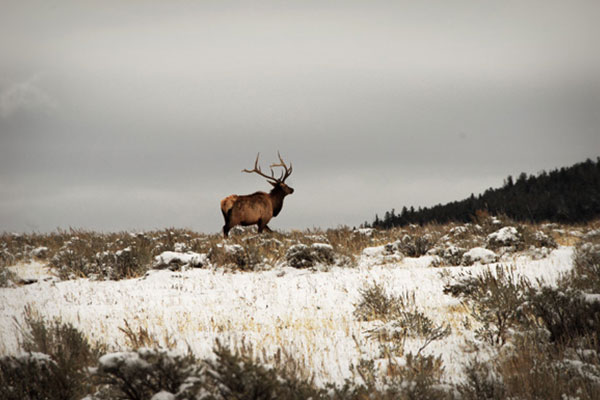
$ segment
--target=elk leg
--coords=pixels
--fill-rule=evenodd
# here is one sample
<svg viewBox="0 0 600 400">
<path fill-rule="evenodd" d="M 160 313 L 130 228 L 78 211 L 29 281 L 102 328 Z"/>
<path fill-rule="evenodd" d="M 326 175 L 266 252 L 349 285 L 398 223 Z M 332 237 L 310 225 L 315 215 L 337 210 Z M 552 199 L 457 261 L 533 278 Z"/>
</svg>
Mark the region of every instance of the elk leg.
<svg viewBox="0 0 600 400">
<path fill-rule="evenodd" d="M 230 209 L 226 212 L 222 210 L 223 216 L 225 221 L 225 225 L 223 227 L 223 233 L 225 238 L 229 237 L 228 236 L 228 232 L 229 232 L 231 228 L 230 224 L 231 214 L 231 209 Z"/>
<path fill-rule="evenodd" d="M 258 232 L 261 233 L 265 230 L 268 232 L 272 232 L 272 231 L 262 219 L 260 219 L 257 224 L 258 228 Z"/>
</svg>

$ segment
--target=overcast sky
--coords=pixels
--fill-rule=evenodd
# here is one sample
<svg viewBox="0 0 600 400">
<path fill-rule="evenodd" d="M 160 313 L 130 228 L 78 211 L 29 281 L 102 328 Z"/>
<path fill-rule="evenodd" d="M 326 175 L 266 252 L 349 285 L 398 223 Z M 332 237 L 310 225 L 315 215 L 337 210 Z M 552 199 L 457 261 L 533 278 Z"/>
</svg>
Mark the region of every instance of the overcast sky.
<svg viewBox="0 0 600 400">
<path fill-rule="evenodd" d="M 251 166 L 258 151 L 265 167 L 276 160 L 277 150 L 295 167 L 288 181 L 296 192 L 287 198 L 281 214 L 270 223 L 272 229 L 354 226 L 394 208 L 428 206 L 464 198 L 501 185 L 505 176 L 539 172 L 600 156 L 600 1 L 570 1 L 288 1 L 250 2 L 219 1 L 0 1 L 0 231 L 44 231 L 72 227 L 107 231 L 179 227 L 217 233 L 223 224 L 218 202 L 223 196 L 270 189 L 263 178 L 239 172 Z"/>
</svg>

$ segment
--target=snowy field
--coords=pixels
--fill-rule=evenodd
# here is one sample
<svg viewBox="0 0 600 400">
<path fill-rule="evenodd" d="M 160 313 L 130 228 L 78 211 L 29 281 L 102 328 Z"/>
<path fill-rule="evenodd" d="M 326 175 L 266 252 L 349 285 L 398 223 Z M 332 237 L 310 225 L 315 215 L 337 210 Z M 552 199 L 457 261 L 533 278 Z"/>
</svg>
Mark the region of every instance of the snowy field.
<svg viewBox="0 0 600 400">
<path fill-rule="evenodd" d="M 261 272 L 225 272 L 219 269 L 190 269 L 185 271 L 153 270 L 141 278 L 117 281 L 96 281 L 85 279 L 59 281 L 39 262 L 12 266 L 11 270 L 24 279 L 39 280 L 32 284 L 0 289 L 0 354 L 14 354 L 19 352 L 19 323 L 23 318 L 24 307 L 29 306 L 47 318 L 59 317 L 64 322 L 70 322 L 94 341 L 100 341 L 115 349 L 126 349 L 125 320 L 133 330 L 142 327 L 161 340 L 167 338 L 183 351 L 190 349 L 201 358 L 210 356 L 216 339 L 235 346 L 244 343 L 252 344 L 259 357 L 264 353 L 267 357 L 282 348 L 313 371 L 317 383 L 334 382 L 341 383 L 352 375 L 350 366 L 362 357 L 376 357 L 380 343 L 369 338 L 368 332 L 382 322 L 360 322 L 354 315 L 355 306 L 360 300 L 360 289 L 374 282 L 380 284 L 390 293 L 414 292 L 417 306 L 436 323 L 448 323 L 452 329 L 451 335 L 426 347 L 422 354 L 441 354 L 444 365 L 445 382 L 455 382 L 462 379 L 462 366 L 473 356 L 465 345 L 466 341 L 474 338 L 474 327 L 467 329 L 463 324 L 467 311 L 456 298 L 443 294 L 444 280 L 464 270 L 476 272 L 501 265 L 533 280 L 540 278 L 550 285 L 572 265 L 572 247 L 561 246 L 542 259 L 536 260 L 524 253 L 516 253 L 502 258 L 499 264 L 437 268 L 431 265 L 432 257 L 407 258 L 385 263 L 377 255 L 377 251 L 365 249 L 355 268 L 333 267 L 324 272 L 280 266 Z M 415 352 L 424 344 L 418 339 L 408 339 L 405 350 Z"/>
</svg>

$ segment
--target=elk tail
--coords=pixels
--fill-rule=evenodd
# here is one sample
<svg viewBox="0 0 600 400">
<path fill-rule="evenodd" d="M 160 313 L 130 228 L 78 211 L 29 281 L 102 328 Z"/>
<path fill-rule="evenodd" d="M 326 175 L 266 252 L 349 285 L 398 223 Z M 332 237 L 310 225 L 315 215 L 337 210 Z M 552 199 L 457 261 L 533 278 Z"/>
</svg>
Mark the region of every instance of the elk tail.
<svg viewBox="0 0 600 400">
<path fill-rule="evenodd" d="M 230 220 L 233 209 L 233 205 L 235 201 L 235 197 L 234 199 L 233 196 L 228 196 L 221 201 L 221 210 L 224 218 L 227 223 Z"/>
</svg>

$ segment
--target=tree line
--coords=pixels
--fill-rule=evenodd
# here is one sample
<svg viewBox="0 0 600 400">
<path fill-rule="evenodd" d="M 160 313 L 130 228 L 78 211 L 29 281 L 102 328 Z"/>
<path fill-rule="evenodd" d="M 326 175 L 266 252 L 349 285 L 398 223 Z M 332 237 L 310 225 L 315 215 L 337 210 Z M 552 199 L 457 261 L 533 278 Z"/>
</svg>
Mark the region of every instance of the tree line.
<svg viewBox="0 0 600 400">
<path fill-rule="evenodd" d="M 365 226 L 387 229 L 393 227 L 414 224 L 457 222 L 470 222 L 477 210 L 484 210 L 493 215 L 503 214 L 517 221 L 579 223 L 600 217 L 600 156 L 595 161 L 588 159 L 584 162 L 548 172 L 544 171 L 535 176 L 522 173 L 515 179 L 510 175 L 505 179 L 502 187 L 494 189 L 490 188 L 477 196 L 473 194 L 468 198 L 443 205 L 439 204 L 434 206 L 415 209 L 405 207 L 397 214 L 395 209 L 385 212 L 383 219 L 376 215 L 372 223 L 365 222 Z"/>
</svg>

